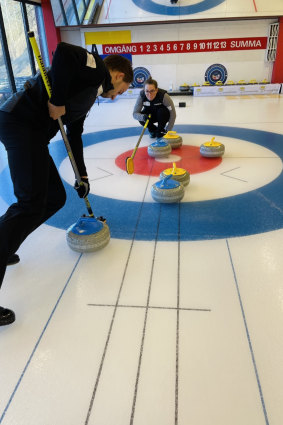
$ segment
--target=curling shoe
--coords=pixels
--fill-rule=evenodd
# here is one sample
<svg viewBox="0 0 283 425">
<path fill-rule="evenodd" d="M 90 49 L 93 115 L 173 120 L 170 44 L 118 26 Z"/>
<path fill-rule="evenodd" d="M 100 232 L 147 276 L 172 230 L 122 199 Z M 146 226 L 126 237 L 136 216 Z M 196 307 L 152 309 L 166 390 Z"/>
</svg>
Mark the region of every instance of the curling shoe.
<svg viewBox="0 0 283 425">
<path fill-rule="evenodd" d="M 20 258 L 17 254 L 13 254 L 8 258 L 7 265 L 7 266 L 16 264 L 20 262 Z"/>
<path fill-rule="evenodd" d="M 149 132 L 150 138 L 153 138 L 151 139 L 156 138 L 156 132 Z"/>
<path fill-rule="evenodd" d="M 3 326 L 8 325 L 14 322 L 15 320 L 15 314 L 13 311 L 6 308 L 4 308 L 0 306 L 0 326 Z"/>
<path fill-rule="evenodd" d="M 156 136 L 157 140 L 161 140 L 166 133 L 166 131 L 160 131 L 158 132 L 157 132 Z"/>
</svg>

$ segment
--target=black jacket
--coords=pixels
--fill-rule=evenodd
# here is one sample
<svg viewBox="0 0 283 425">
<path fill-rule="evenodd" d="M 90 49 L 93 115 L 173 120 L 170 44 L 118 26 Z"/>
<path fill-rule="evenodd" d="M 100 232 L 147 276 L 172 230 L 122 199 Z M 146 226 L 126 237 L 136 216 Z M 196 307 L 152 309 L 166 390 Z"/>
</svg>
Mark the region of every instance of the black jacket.
<svg viewBox="0 0 283 425">
<path fill-rule="evenodd" d="M 166 90 L 158 88 L 158 91 L 155 97 L 152 101 L 149 101 L 146 96 L 144 90 L 141 91 L 140 95 L 142 99 L 143 107 L 141 112 L 144 114 L 151 114 L 155 112 L 159 108 L 166 108 L 163 104 L 163 99 L 166 92 L 167 94 Z"/>
<path fill-rule="evenodd" d="M 113 88 L 110 74 L 103 61 L 98 55 L 88 52 L 84 48 L 62 42 L 58 44 L 54 55 L 51 68 L 48 72 L 48 77 L 51 85 L 52 93 L 50 100 L 53 105 L 66 107 L 66 113 L 62 118 L 63 123 L 67 125 L 67 131 L 71 147 L 81 175 L 86 175 L 82 154 L 83 150 L 82 145 L 81 135 L 83 131 L 83 123 L 86 115 L 95 102 L 97 95 Z M 59 130 L 58 122 L 50 118 L 47 105 L 48 99 L 47 92 L 40 74 L 38 74 L 27 82 L 26 89 L 20 91 L 11 96 L 5 103 L 0 106 L 0 110 L 12 114 L 15 119 L 23 122 L 30 127 L 40 128 L 44 134 L 43 141 L 52 139 Z"/>
</svg>

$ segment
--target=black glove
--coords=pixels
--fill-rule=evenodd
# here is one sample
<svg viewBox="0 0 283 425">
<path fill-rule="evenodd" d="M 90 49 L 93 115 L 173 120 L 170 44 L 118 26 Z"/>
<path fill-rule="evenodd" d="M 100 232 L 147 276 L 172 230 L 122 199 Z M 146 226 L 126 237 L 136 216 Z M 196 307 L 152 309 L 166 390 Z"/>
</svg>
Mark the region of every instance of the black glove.
<svg viewBox="0 0 283 425">
<path fill-rule="evenodd" d="M 81 178 L 81 183 L 80 185 L 76 179 L 74 187 L 77 192 L 79 197 L 81 198 L 85 198 L 89 194 L 90 188 L 89 182 L 88 178 L 83 178 L 85 177 Z"/>
<path fill-rule="evenodd" d="M 148 118 L 149 120 L 149 116 L 147 114 L 143 114 L 143 121 L 146 122 L 147 120 Z"/>
</svg>

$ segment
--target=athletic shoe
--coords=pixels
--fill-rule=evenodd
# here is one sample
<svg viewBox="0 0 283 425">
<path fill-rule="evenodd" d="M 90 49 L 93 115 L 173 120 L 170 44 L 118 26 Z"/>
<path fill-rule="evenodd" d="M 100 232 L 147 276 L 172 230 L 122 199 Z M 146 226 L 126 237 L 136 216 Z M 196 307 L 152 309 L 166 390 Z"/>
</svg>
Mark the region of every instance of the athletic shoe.
<svg viewBox="0 0 283 425">
<path fill-rule="evenodd" d="M 0 308 L 0 326 L 4 326 L 13 323 L 15 320 L 15 313 L 11 310 L 1 307 Z"/>
<path fill-rule="evenodd" d="M 161 132 L 157 132 L 156 137 L 158 139 L 162 139 L 166 133 L 165 131 L 159 131 Z"/>
<path fill-rule="evenodd" d="M 19 263 L 20 261 L 20 257 L 16 254 L 12 254 L 8 259 L 7 266 L 9 265 L 13 265 Z"/>
<path fill-rule="evenodd" d="M 156 138 L 156 132 L 149 132 L 150 138 Z"/>
</svg>

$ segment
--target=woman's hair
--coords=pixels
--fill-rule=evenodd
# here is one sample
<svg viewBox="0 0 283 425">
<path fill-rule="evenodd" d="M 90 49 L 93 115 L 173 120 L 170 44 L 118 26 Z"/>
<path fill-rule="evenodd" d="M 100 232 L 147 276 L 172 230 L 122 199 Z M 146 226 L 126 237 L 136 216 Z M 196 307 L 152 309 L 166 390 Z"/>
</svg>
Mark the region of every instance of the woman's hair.
<svg viewBox="0 0 283 425">
<path fill-rule="evenodd" d="M 158 84 L 156 80 L 152 79 L 152 77 L 149 77 L 144 83 L 144 88 L 145 86 L 145 85 L 150 84 L 150 85 L 154 85 L 156 89 L 158 88 Z"/>
<path fill-rule="evenodd" d="M 124 82 L 131 83 L 133 80 L 133 71 L 131 62 L 126 58 L 122 56 L 118 55 L 109 55 L 103 59 L 106 66 L 109 70 L 121 72 L 125 74 L 123 80 Z"/>
</svg>

